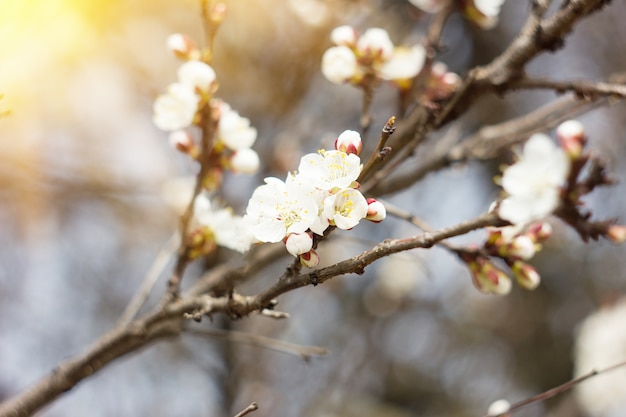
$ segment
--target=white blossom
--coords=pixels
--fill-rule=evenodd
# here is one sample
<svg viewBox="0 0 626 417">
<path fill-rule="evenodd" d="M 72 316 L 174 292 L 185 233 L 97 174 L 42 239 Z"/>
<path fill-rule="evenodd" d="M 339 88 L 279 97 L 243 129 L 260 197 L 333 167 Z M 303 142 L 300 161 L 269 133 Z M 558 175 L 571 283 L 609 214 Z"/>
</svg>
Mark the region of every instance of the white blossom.
<svg viewBox="0 0 626 417">
<path fill-rule="evenodd" d="M 216 74 L 212 67 L 202 61 L 194 60 L 190 60 L 180 66 L 177 73 L 178 77 L 180 83 L 186 85 L 204 92 L 209 92 L 211 85 L 216 81 Z"/>
<path fill-rule="evenodd" d="M 155 101 L 153 108 L 153 123 L 160 129 L 166 131 L 172 131 L 181 130 L 191 125 L 193 121 L 198 108 L 199 98 L 192 89 L 187 85 L 179 83 L 173 83 L 168 88 L 167 93 L 159 96 Z"/>
<path fill-rule="evenodd" d="M 353 27 L 347 25 L 343 25 L 336 28 L 331 32 L 331 40 L 337 45 L 341 45 L 350 46 L 355 44 L 357 40 L 357 33 Z"/>
<path fill-rule="evenodd" d="M 505 1 L 506 0 L 473 0 L 475 6 L 478 11 L 487 17 L 496 17 L 500 14 L 501 8 Z"/>
<path fill-rule="evenodd" d="M 279 242 L 289 233 L 303 233 L 317 220 L 319 211 L 313 196 L 315 190 L 308 181 L 304 181 L 290 174 L 285 182 L 273 177 L 265 178 L 265 184 L 258 187 L 254 192 L 248 204 L 246 217 L 254 224 L 253 231 L 255 237 L 261 242 Z"/>
<path fill-rule="evenodd" d="M 328 49 L 324 54 L 322 58 L 322 64 L 321 69 L 324 76 L 331 82 L 337 84 L 341 84 L 350 80 L 357 76 L 358 66 L 356 57 L 351 49 L 345 46 L 336 46 Z"/>
<path fill-rule="evenodd" d="M 469 19 L 478 25 L 481 29 L 491 29 L 497 25 L 501 7 L 505 0 L 473 0 L 473 5 L 478 13 L 466 13 Z"/>
<path fill-rule="evenodd" d="M 351 188 L 346 188 L 328 197 L 324 201 L 324 216 L 330 220 L 337 227 L 345 230 L 350 229 L 357 225 L 367 214 L 368 206 L 366 199 L 359 191 Z"/>
<path fill-rule="evenodd" d="M 314 186 L 322 190 L 329 190 L 346 188 L 351 187 L 353 183 L 358 177 L 362 167 L 360 163 L 360 158 L 354 154 L 347 154 L 343 152 L 334 150 L 335 151 L 321 151 L 318 153 L 312 153 L 302 156 L 298 171 L 298 175 L 306 178 Z"/>
<path fill-rule="evenodd" d="M 422 70 L 426 57 L 426 49 L 421 45 L 416 45 L 410 48 L 404 47 L 396 47 L 390 59 L 381 66 L 380 71 L 380 77 L 386 80 L 399 80 L 410 79 L 414 77 Z"/>
<path fill-rule="evenodd" d="M 561 188 L 569 172 L 569 161 L 562 149 L 553 144 L 548 136 L 541 134 L 535 134 L 528 141 L 524 147 L 520 160 L 505 170 L 502 179 L 502 185 L 508 196 L 502 202 L 499 209 L 500 217 L 514 224 L 525 224 L 545 217 L 553 212 L 558 206 Z"/>
<path fill-rule="evenodd" d="M 257 139 L 257 132 L 256 128 L 252 127 L 248 118 L 242 117 L 226 103 L 219 101 L 220 113 L 220 117 L 218 127 L 218 135 L 221 142 L 231 150 L 238 150 L 251 147 Z"/>
<path fill-rule="evenodd" d="M 411 4 L 428 13 L 436 13 L 444 7 L 446 3 L 446 0 L 409 0 Z"/>
<path fill-rule="evenodd" d="M 182 59 L 188 59 L 200 54 L 193 40 L 189 36 L 178 33 L 170 35 L 167 39 L 166 43 L 168 49 L 174 53 L 174 55 Z"/>
<path fill-rule="evenodd" d="M 260 164 L 260 160 L 258 154 L 253 150 L 249 148 L 244 148 L 236 151 L 232 156 L 230 160 L 231 167 L 233 171 L 237 173 L 248 174 L 254 174 L 258 171 Z"/>
<path fill-rule="evenodd" d="M 387 60 L 393 55 L 394 46 L 386 30 L 379 28 L 369 28 L 359 38 L 357 42 L 357 48 L 360 53 L 366 56 L 381 58 L 383 60 Z"/>
</svg>

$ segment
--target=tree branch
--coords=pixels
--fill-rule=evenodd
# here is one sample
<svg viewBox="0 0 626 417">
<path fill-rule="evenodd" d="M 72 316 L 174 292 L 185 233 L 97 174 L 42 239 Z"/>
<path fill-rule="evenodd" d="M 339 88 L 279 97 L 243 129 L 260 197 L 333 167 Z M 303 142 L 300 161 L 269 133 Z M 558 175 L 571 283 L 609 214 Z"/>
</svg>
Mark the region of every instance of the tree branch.
<svg viewBox="0 0 626 417">
<path fill-rule="evenodd" d="M 0 404 L 0 417 L 23 417 L 31 415 L 77 385 L 81 381 L 97 372 L 116 359 L 139 349 L 158 339 L 176 336 L 182 332 L 185 315 L 194 315 L 200 312 L 206 315 L 221 313 L 234 317 L 243 317 L 267 308 L 273 308 L 275 298 L 285 293 L 304 286 L 322 283 L 334 277 L 350 273 L 362 274 L 367 266 L 379 259 L 394 253 L 417 248 L 428 248 L 442 240 L 463 234 L 482 227 L 500 225 L 501 221 L 495 214 L 489 213 L 448 228 L 407 238 L 386 240 L 359 255 L 331 266 L 293 277 L 287 276 L 280 279 L 273 286 L 254 296 L 242 296 L 234 293 L 229 296 L 215 298 L 205 294 L 197 294 L 198 288 L 192 289 L 190 293 L 124 326 L 115 328 L 102 337 L 85 353 L 62 363 L 48 375 L 21 393 Z M 239 271 L 240 276 L 259 271 L 242 268 L 247 272 Z M 220 268 L 221 274 L 226 275 L 234 271 Z"/>
</svg>

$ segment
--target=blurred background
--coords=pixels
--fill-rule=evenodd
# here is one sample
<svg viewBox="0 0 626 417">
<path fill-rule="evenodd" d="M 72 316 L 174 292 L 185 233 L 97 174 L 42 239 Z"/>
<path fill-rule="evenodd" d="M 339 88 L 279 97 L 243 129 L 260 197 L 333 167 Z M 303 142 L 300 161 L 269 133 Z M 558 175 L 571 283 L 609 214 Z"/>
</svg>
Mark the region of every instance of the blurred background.
<svg viewBox="0 0 626 417">
<path fill-rule="evenodd" d="M 176 213 L 165 204 L 161 189 L 171 179 L 194 174 L 194 166 L 168 146 L 166 135 L 151 124 L 153 99 L 175 79 L 179 62 L 166 51 L 165 39 L 177 31 L 203 39 L 199 0 L 0 0 L 0 111 L 11 110 L 0 122 L 0 400 L 11 396 L 50 371 L 60 361 L 85 350 L 100 334 L 113 327 L 159 253 L 176 229 Z M 603 241 L 583 244 L 573 231 L 554 221 L 555 235 L 533 262 L 543 277 L 542 285 L 532 293 L 517 288 L 507 297 L 482 296 L 472 287 L 467 270 L 451 255 L 437 248 L 394 255 L 369 268 L 364 276 L 343 276 L 317 287 L 298 290 L 281 297 L 279 309 L 292 315 L 282 322 L 258 317 L 233 322 L 219 318 L 193 327 L 235 329 L 330 349 L 330 355 L 305 361 L 296 356 L 211 338 L 184 335 L 120 360 L 84 382 L 40 414 L 46 416 L 232 416 L 254 400 L 260 404 L 259 417 L 481 416 L 495 399 L 521 400 L 570 379 L 574 373 L 573 348 L 581 321 L 603 305 L 606 312 L 626 290 L 624 248 Z M 228 176 L 222 197 L 241 213 L 252 190 L 265 177 L 295 169 L 301 154 L 331 145 L 338 132 L 359 127 L 360 93 L 349 86 L 333 86 L 319 75 L 320 60 L 333 27 L 349 23 L 361 31 L 374 26 L 386 28 L 397 45 L 422 41 L 430 18 L 403 0 L 227 0 L 228 14 L 216 40 L 214 64 L 220 84 L 219 94 L 260 130 L 256 146 L 265 166 L 256 177 Z M 503 160 L 485 164 L 472 163 L 435 173 L 408 190 L 387 198 L 437 227 L 451 225 L 484 212 L 499 193 L 492 180 Z M 531 75 L 602 80 L 626 67 L 621 41 L 626 37 L 626 2 L 617 2 L 578 26 L 562 51 L 537 58 L 527 69 Z M 626 223 L 626 113 L 619 103 L 583 115 L 593 152 L 603 157 L 620 184 L 596 192 L 585 201 L 596 217 L 618 217 Z M 495 57 L 517 33 L 527 12 L 529 2 L 509 0 L 504 6 L 499 26 L 489 32 L 478 31 L 456 14 L 450 20 L 443 37 L 448 49 L 439 58 L 460 74 Z M 389 217 L 383 224 L 365 224 L 349 232 L 337 233 L 319 251 L 325 265 L 362 252 L 384 238 L 415 235 L 419 230 Z M 454 127 L 469 134 L 482 127 L 527 112 L 556 98 L 552 93 L 531 92 L 482 99 Z M 588 404 L 569 393 L 519 412 L 523 416 L 626 416 L 623 408 L 599 407 L 600 397 Z M 382 86 L 375 97 L 373 131 L 377 131 L 395 111 L 395 97 L 390 86 Z M 249 295 L 276 279 L 292 259 L 286 258 L 263 272 L 239 291 Z M 626 356 L 626 338 L 611 330 L 593 353 L 609 347 Z M 184 277 L 188 285 L 203 271 L 199 262 Z M 457 243 L 481 242 L 482 232 L 458 238 Z M 164 291 L 167 267 L 149 305 Z M 614 392 L 607 401 L 626 402 L 626 393 Z"/>
</svg>

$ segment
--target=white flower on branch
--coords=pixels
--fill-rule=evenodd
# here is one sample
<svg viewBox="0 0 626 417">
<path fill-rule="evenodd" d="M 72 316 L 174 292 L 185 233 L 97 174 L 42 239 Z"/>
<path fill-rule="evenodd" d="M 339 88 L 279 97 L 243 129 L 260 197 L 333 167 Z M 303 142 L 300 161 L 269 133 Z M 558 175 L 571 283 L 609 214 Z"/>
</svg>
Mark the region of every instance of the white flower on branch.
<svg viewBox="0 0 626 417">
<path fill-rule="evenodd" d="M 298 171 L 298 175 L 308 179 L 314 186 L 321 190 L 328 190 L 348 188 L 353 186 L 361 171 L 362 167 L 359 157 L 355 154 L 346 154 L 345 152 L 333 150 L 335 151 L 321 151 L 318 153 L 312 153 L 302 156 Z"/>
<path fill-rule="evenodd" d="M 185 129 L 193 123 L 197 111 L 200 98 L 190 86 L 180 83 L 173 83 L 168 88 L 167 93 L 159 96 L 155 101 L 153 108 L 153 123 L 160 129 L 166 131 L 173 131 Z"/>
<path fill-rule="evenodd" d="M 232 171 L 236 173 L 247 174 L 249 175 L 254 174 L 258 171 L 260 164 L 260 159 L 257 153 L 252 149 L 248 148 L 244 148 L 234 152 L 230 159 L 230 163 Z"/>
<path fill-rule="evenodd" d="M 379 28 L 369 28 L 361 35 L 357 41 L 356 47 L 361 55 L 375 59 L 387 60 L 391 58 L 394 48 L 394 46 L 386 30 Z"/>
<path fill-rule="evenodd" d="M 255 127 L 250 126 L 250 119 L 240 116 L 238 112 L 232 109 L 227 103 L 220 101 L 218 105 L 220 110 L 220 115 L 218 127 L 218 136 L 220 141 L 227 147 L 232 150 L 238 150 L 251 147 L 257 139 L 257 131 Z"/>
<path fill-rule="evenodd" d="M 421 45 L 416 45 L 410 48 L 406 47 L 396 47 L 394 50 L 392 55 L 388 61 L 384 63 L 380 69 L 380 77 L 386 80 L 397 81 L 407 80 L 414 77 L 422 70 L 426 57 L 426 49 Z"/>
<path fill-rule="evenodd" d="M 290 174 L 285 182 L 277 178 L 269 177 L 265 179 L 265 184 L 256 189 L 248 203 L 246 216 L 253 225 L 253 231 L 255 238 L 262 242 L 279 242 L 289 233 L 304 233 L 313 223 L 317 221 L 319 210 L 314 197 L 315 189 L 309 182 Z"/>
<path fill-rule="evenodd" d="M 216 74 L 212 67 L 202 61 L 194 60 L 190 60 L 180 66 L 177 73 L 179 82 L 205 93 L 209 93 L 213 84 L 216 80 Z"/>
<path fill-rule="evenodd" d="M 357 59 L 352 50 L 346 46 L 336 46 L 328 49 L 324 54 L 322 58 L 322 64 L 321 69 L 324 76 L 331 82 L 337 84 L 341 84 L 349 81 L 357 77 L 358 69 Z"/>
<path fill-rule="evenodd" d="M 524 147 L 520 160 L 506 169 L 502 177 L 502 186 L 508 195 L 502 202 L 499 209 L 500 217 L 514 224 L 526 224 L 532 221 L 541 219 L 552 213 L 558 206 L 562 187 L 569 172 L 570 166 L 569 160 L 563 150 L 555 145 L 548 136 L 541 134 L 535 134 L 528 141 Z"/>
<path fill-rule="evenodd" d="M 347 230 L 352 228 L 358 224 L 367 214 L 368 210 L 368 205 L 364 196 L 357 190 L 350 188 L 346 188 L 328 197 L 324 201 L 324 208 L 323 212 L 325 217 L 329 219 L 332 224 L 341 229 Z"/>
<path fill-rule="evenodd" d="M 352 27 L 347 25 L 336 27 L 331 33 L 331 41 L 337 45 L 351 46 L 355 45 L 358 37 L 356 30 Z"/>
</svg>

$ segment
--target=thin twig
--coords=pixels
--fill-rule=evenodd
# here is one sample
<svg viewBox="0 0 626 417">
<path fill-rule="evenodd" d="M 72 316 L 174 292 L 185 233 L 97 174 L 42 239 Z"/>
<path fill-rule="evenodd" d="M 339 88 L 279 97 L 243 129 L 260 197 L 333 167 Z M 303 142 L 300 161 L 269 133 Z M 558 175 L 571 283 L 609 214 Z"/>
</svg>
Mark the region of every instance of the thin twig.
<svg viewBox="0 0 626 417">
<path fill-rule="evenodd" d="M 307 360 L 314 356 L 326 356 L 330 352 L 324 348 L 316 346 L 305 346 L 292 343 L 256 334 L 229 330 L 229 331 L 217 329 L 191 329 L 185 329 L 185 333 L 196 336 L 215 337 L 224 338 L 231 342 L 251 345 L 253 346 L 298 356 L 305 360 Z"/>
<path fill-rule="evenodd" d="M 599 106 L 611 103 L 607 98 L 597 98 L 585 100 L 578 99 L 574 96 L 569 96 L 549 103 L 532 112 L 496 125 L 484 126 L 477 132 L 471 135 L 455 146 L 438 148 L 430 154 L 413 169 L 408 172 L 393 176 L 387 173 L 376 187 L 367 190 L 378 196 L 382 193 L 394 193 L 409 187 L 429 174 L 453 164 L 475 159 L 483 160 L 495 157 L 500 154 L 502 150 L 528 138 L 531 134 L 556 127 L 559 123 L 577 116 Z"/>
<path fill-rule="evenodd" d="M 379 163 L 383 161 L 389 152 L 385 152 L 387 142 L 395 130 L 395 116 L 391 116 L 381 131 L 379 141 L 367 162 L 362 170 L 358 180 L 360 182 L 367 180 L 374 167 Z"/>
<path fill-rule="evenodd" d="M 175 252 L 179 244 L 179 236 L 177 233 L 172 235 L 164 247 L 160 250 L 145 277 L 139 289 L 129 303 L 118 321 L 117 325 L 122 326 L 128 324 L 136 315 L 147 300 L 155 285 L 165 268 Z"/>
<path fill-rule="evenodd" d="M 531 404 L 547 400 L 563 393 L 571 389 L 582 382 L 591 378 L 614 370 L 626 366 L 626 361 L 623 361 L 599 370 L 593 370 L 588 373 L 573 379 L 553 388 L 529 398 L 522 400 L 511 405 L 508 411 L 494 416 L 490 415 L 486 415 L 485 417 L 495 417 L 502 416 Z"/>
<path fill-rule="evenodd" d="M 253 402 L 240 412 L 235 415 L 234 417 L 242 417 L 252 412 L 257 410 L 259 408 L 257 403 L 255 402 Z"/>
<path fill-rule="evenodd" d="M 524 77 L 510 84 L 513 89 L 551 89 L 558 93 L 574 92 L 579 98 L 593 98 L 601 96 L 626 98 L 626 85 L 603 82 L 597 82 L 585 80 L 567 81 L 562 81 L 552 80 L 545 78 L 536 78 Z"/>
</svg>

